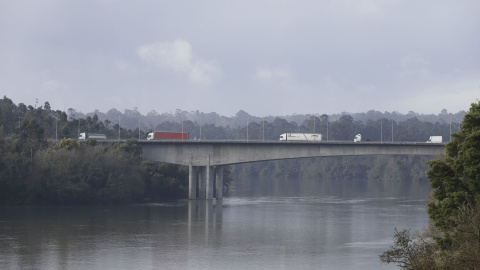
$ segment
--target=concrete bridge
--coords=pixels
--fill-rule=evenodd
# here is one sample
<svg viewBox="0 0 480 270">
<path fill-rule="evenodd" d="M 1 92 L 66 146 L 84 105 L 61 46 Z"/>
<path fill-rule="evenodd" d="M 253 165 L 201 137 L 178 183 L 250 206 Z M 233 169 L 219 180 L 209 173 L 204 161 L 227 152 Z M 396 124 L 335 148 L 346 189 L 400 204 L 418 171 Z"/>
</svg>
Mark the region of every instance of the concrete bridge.
<svg viewBox="0 0 480 270">
<path fill-rule="evenodd" d="M 170 140 L 168 141 L 139 141 L 143 148 L 143 159 L 189 166 L 189 199 L 214 199 L 214 194 L 217 199 L 222 199 L 223 175 L 223 165 L 262 161 L 314 157 L 372 155 L 424 155 L 433 156 L 444 152 L 444 144 L 416 143 L 340 142 L 296 142 L 274 141 L 222 141 Z"/>
</svg>

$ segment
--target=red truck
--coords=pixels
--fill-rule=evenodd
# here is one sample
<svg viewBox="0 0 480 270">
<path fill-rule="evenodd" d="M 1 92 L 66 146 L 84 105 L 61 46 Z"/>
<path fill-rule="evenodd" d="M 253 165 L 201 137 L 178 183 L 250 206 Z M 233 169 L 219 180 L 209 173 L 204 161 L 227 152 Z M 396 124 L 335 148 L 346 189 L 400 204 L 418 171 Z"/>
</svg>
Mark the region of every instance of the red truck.
<svg viewBox="0 0 480 270">
<path fill-rule="evenodd" d="M 188 138 L 188 133 L 186 132 L 167 132 L 159 131 L 156 131 L 149 133 L 147 137 L 147 140 L 187 140 Z"/>
</svg>

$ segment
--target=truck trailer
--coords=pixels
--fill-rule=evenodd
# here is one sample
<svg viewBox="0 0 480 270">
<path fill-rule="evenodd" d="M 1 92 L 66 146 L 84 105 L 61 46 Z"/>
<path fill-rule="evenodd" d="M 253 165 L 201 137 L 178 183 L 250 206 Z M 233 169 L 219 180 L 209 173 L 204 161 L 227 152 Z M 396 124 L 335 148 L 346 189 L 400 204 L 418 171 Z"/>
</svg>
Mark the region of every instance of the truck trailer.
<svg viewBox="0 0 480 270">
<path fill-rule="evenodd" d="M 102 140 L 106 140 L 107 138 L 105 134 L 89 133 L 80 133 L 79 138 L 77 139 L 82 140 L 86 140 L 90 138 L 93 139 Z"/>
<path fill-rule="evenodd" d="M 430 136 L 429 140 L 425 143 L 442 143 L 442 136 Z"/>
<path fill-rule="evenodd" d="M 322 141 L 322 136 L 321 134 L 309 133 L 283 133 L 285 134 L 281 134 L 279 140 L 282 141 L 318 141 L 318 142 Z"/>
<path fill-rule="evenodd" d="M 155 131 L 150 133 L 149 133 L 147 137 L 147 140 L 187 140 L 188 138 L 188 132 L 171 132 L 159 131 Z"/>
</svg>

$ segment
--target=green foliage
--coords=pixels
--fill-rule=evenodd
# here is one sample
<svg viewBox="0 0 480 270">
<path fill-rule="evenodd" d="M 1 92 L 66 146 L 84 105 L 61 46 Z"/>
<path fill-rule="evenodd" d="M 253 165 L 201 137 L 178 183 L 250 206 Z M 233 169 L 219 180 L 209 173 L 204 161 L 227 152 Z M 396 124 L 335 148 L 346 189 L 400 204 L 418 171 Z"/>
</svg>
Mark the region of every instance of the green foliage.
<svg viewBox="0 0 480 270">
<path fill-rule="evenodd" d="M 480 103 L 474 103 L 469 111 L 465 114 L 463 123 L 460 131 L 453 134 L 453 140 L 446 145 L 446 156 L 440 159 L 436 159 L 429 162 L 430 169 L 427 173 L 433 189 L 433 196 L 436 200 L 428 204 L 428 212 L 431 218 L 439 229 L 447 233 L 459 225 L 456 219 L 459 208 L 466 204 L 474 205 L 480 201 L 480 152 L 477 150 L 480 149 Z"/>
<path fill-rule="evenodd" d="M 389 250 L 380 255 L 380 259 L 382 263 L 394 263 L 402 269 L 415 270 L 419 270 L 438 269 L 434 255 L 437 248 L 432 242 L 426 242 L 421 239 L 418 242 L 414 241 L 410 235 L 410 231 L 406 230 L 398 231 L 395 228 L 394 239 L 394 243 Z"/>
<path fill-rule="evenodd" d="M 129 153 L 137 160 L 140 160 L 142 156 L 143 150 L 136 139 L 128 139 L 128 140 L 114 143 L 114 147 L 117 149 L 124 152 Z"/>
<path fill-rule="evenodd" d="M 427 208 L 430 219 L 433 223 L 434 227 L 426 233 L 426 238 L 437 240 L 428 242 L 415 241 L 405 232 L 395 232 L 395 244 L 386 252 L 379 257 L 383 263 L 396 263 L 403 269 L 480 269 L 480 135 L 480 102 L 472 104 L 470 110 L 465 114 L 463 124 L 460 130 L 452 135 L 454 139 L 446 145 L 446 155 L 428 162 L 430 168 L 427 172 L 432 188 L 432 199 L 428 204 Z M 423 265 L 417 263 L 428 263 Z"/>
<path fill-rule="evenodd" d="M 473 205 L 467 204 L 459 207 L 455 217 L 458 226 L 450 232 L 449 237 L 443 237 L 441 242 L 432 240 L 438 238 L 441 232 L 437 231 L 436 227 L 432 227 L 421 236 L 417 237 L 411 237 L 409 231 L 405 230 L 398 232 L 395 228 L 394 243 L 389 250 L 380 255 L 381 262 L 386 263 L 395 263 L 402 269 L 416 270 L 433 269 L 477 270 L 480 269 L 480 202 Z M 455 238 L 449 238 L 454 234 Z M 446 245 L 447 241 L 450 244 Z"/>
<path fill-rule="evenodd" d="M 60 141 L 56 142 L 54 142 L 49 146 L 48 151 L 68 150 L 74 149 L 79 147 L 80 145 L 79 141 L 74 140 L 70 138 L 62 138 Z"/>
<path fill-rule="evenodd" d="M 180 198 L 187 198 L 188 190 L 188 167 L 171 164 L 148 161 L 144 161 L 142 164 L 143 168 L 147 171 L 149 177 L 146 183 L 148 197 L 153 200 L 168 200 Z"/>
<path fill-rule="evenodd" d="M 125 203 L 141 201 L 143 199 L 144 185 L 143 178 L 144 172 L 132 159 L 130 154 L 111 147 L 92 145 L 87 142 L 72 144 L 68 139 L 59 142 L 59 145 L 64 145 L 68 147 L 59 147 L 52 151 L 52 148 L 39 154 L 39 164 L 35 168 L 35 180 L 32 190 L 32 195 L 28 199 L 27 203 L 35 202 L 39 203 L 56 204 L 87 204 L 110 203 Z"/>
</svg>

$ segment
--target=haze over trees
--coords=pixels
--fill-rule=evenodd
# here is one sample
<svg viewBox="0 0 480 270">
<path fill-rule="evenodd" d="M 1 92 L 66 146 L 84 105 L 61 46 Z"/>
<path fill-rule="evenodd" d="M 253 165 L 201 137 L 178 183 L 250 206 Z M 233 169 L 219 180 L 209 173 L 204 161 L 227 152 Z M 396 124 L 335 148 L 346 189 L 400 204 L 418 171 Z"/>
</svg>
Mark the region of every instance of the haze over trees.
<svg viewBox="0 0 480 270">
<path fill-rule="evenodd" d="M 41 107 L 37 102 L 34 106 L 21 103 L 17 105 L 5 96 L 0 102 L 0 203 L 45 203 L 68 204 L 103 203 L 123 203 L 153 200 L 185 198 L 187 193 L 187 169 L 181 166 L 153 163 L 141 160 L 141 150 L 134 140 L 146 138 L 147 133 L 156 130 L 189 132 L 189 139 L 214 140 L 278 140 L 280 134 L 288 132 L 309 132 L 322 133 L 324 139 L 331 141 L 352 141 L 355 134 L 362 133 L 363 138 L 373 141 L 417 141 L 424 142 L 432 135 L 441 135 L 448 141 L 450 132 L 458 130 L 460 123 L 458 119 L 462 112 L 454 114 L 443 111 L 438 115 L 419 115 L 412 112 L 407 115 L 371 111 L 364 114 L 314 115 L 273 116 L 260 118 L 241 111 L 234 117 L 226 117 L 213 113 L 187 112 L 178 110 L 174 113 L 160 114 L 153 111 L 144 116 L 136 110 L 127 110 L 123 113 L 113 109 L 105 114 L 97 111 L 85 115 L 71 108 L 66 111 L 54 110 L 47 101 Z M 413 157 L 395 156 L 386 158 L 356 158 L 346 157 L 265 162 L 231 166 L 226 172 L 226 189 L 232 177 L 245 176 L 253 177 L 272 176 L 282 178 L 309 176 L 314 181 L 324 179 L 339 179 L 358 180 L 375 178 L 379 181 L 425 181 L 423 165 L 428 159 L 424 157 Z M 93 141 L 78 142 L 77 138 L 80 132 L 102 133 L 112 140 L 120 139 L 125 140 L 109 145 L 98 145 Z M 436 123 L 419 119 L 423 118 L 437 119 Z"/>
</svg>

